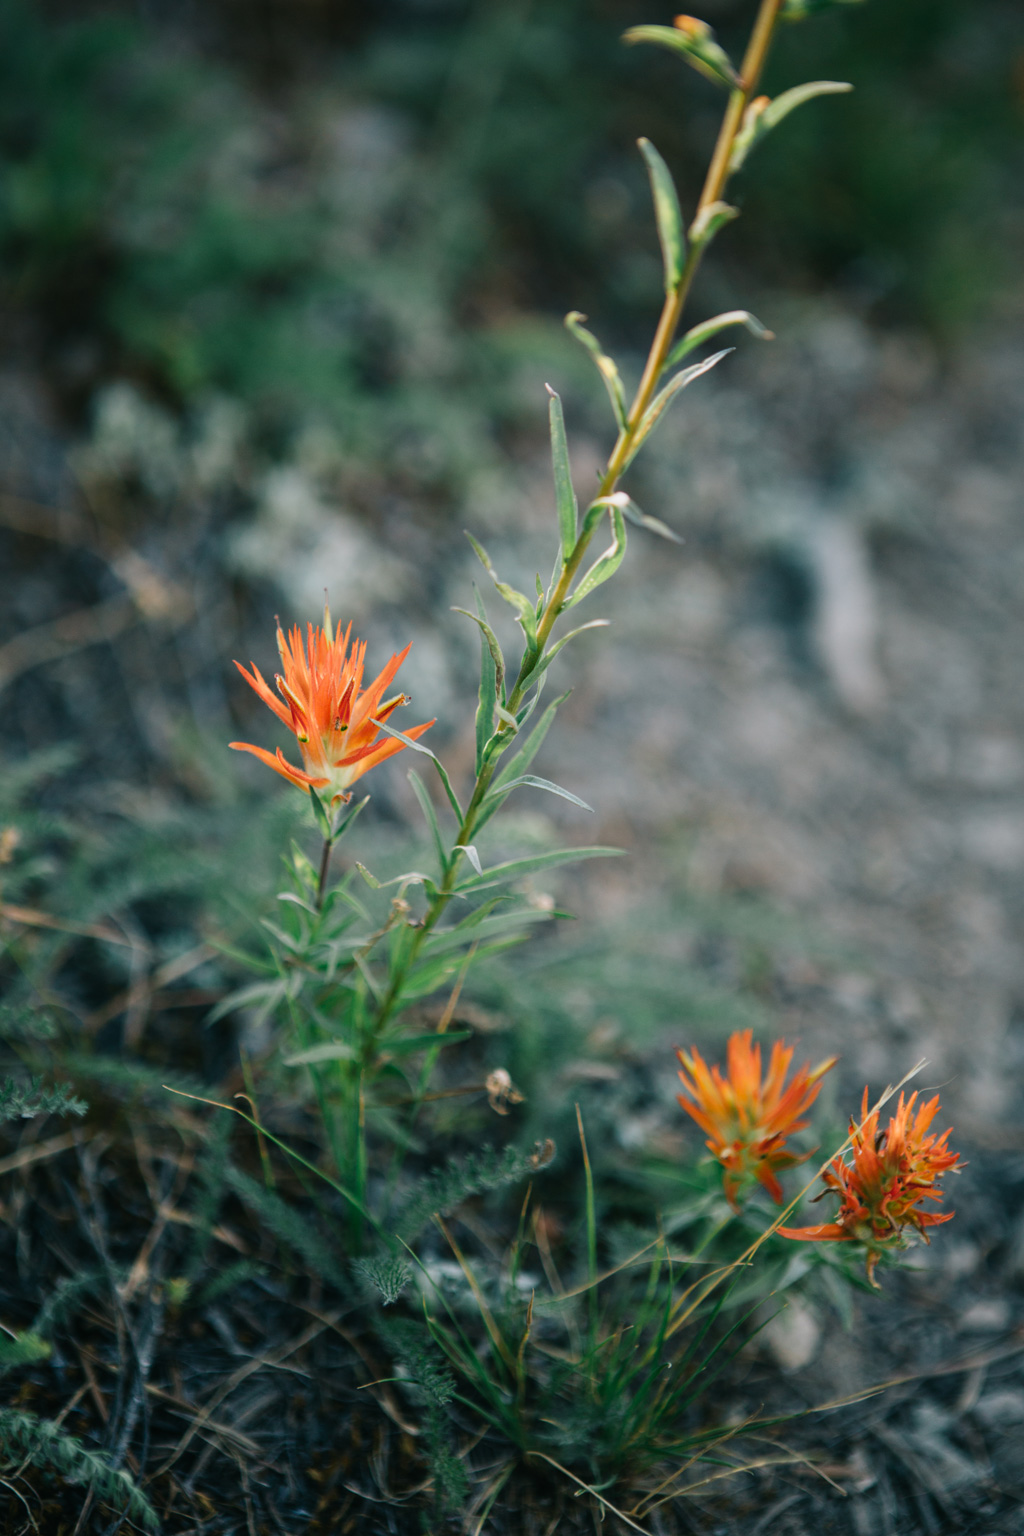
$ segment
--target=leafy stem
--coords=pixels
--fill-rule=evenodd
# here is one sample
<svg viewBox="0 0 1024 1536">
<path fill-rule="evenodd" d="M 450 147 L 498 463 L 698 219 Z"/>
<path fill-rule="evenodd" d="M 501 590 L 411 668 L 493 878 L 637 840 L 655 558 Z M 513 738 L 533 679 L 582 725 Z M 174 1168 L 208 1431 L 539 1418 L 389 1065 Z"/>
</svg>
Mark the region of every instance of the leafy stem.
<svg viewBox="0 0 1024 1536">
<path fill-rule="evenodd" d="M 736 84 L 731 91 L 697 207 L 686 257 L 677 281 L 668 290 L 639 385 L 620 431 L 600 484 L 598 499 L 612 496 L 634 453 L 641 427 L 666 368 L 681 316 L 709 239 L 700 233 L 710 212 L 721 199 L 729 177 L 735 142 L 747 107 L 757 89 L 784 0 L 761 0 Z M 439 886 L 412 941 L 392 975 L 367 1043 L 371 1049 L 398 1007 L 407 976 L 425 940 L 442 915 L 453 895 L 464 846 L 470 845 L 483 800 L 490 787 L 500 758 L 516 734 L 511 725 L 501 724 L 495 734 L 481 766 Z M 505 705 L 505 713 L 514 717 L 521 707 L 599 524 L 596 520 L 585 519 L 573 547 L 564 560 L 559 577 L 538 613 L 535 638 L 529 637 L 515 683 Z"/>
</svg>

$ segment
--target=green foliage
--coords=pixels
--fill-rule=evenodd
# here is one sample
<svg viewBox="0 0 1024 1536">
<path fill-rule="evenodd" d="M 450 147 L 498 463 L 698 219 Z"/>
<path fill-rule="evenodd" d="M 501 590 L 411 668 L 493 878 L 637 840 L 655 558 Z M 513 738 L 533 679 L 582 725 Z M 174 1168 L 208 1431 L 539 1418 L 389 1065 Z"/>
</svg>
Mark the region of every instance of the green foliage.
<svg viewBox="0 0 1024 1536">
<path fill-rule="evenodd" d="M 500 1153 L 490 1149 L 458 1159 L 451 1159 L 446 1166 L 423 1179 L 396 1214 L 393 1229 L 400 1241 L 411 1244 L 434 1215 L 447 1215 L 469 1197 L 516 1183 L 549 1165 L 554 1153 L 553 1145 L 539 1145 L 524 1155 L 511 1146 Z"/>
<path fill-rule="evenodd" d="M 89 1450 L 76 1438 L 54 1424 L 25 1411 L 12 1408 L 0 1408 L 0 1458 L 10 1465 L 25 1461 L 54 1474 L 69 1483 L 89 1490 L 96 1498 L 117 1508 L 127 1517 L 154 1532 L 159 1531 L 159 1521 L 153 1507 L 128 1473 L 113 1467 L 101 1453 Z"/>
<path fill-rule="evenodd" d="M 39 1332 L 20 1332 L 15 1337 L 0 1334 L 0 1376 L 6 1375 L 11 1371 L 23 1365 L 31 1364 L 49 1357 L 51 1351 L 48 1343 Z"/>
<path fill-rule="evenodd" d="M 0 1082 L 0 1122 L 23 1118 L 31 1118 L 39 1114 L 72 1114 L 82 1117 L 87 1107 L 84 1101 L 76 1097 L 67 1084 L 45 1085 L 41 1077 L 32 1077 L 22 1084 L 10 1079 Z"/>
<path fill-rule="evenodd" d="M 303 1259 L 312 1272 L 328 1282 L 337 1282 L 341 1267 L 338 1255 L 317 1231 L 308 1214 L 297 1209 L 229 1163 L 224 1166 L 224 1182 L 259 1218 L 262 1223 L 288 1248 Z"/>
<path fill-rule="evenodd" d="M 412 1271 L 408 1263 L 396 1256 L 372 1256 L 355 1262 L 354 1269 L 366 1279 L 380 1297 L 384 1306 L 393 1305 L 403 1293 L 412 1277 Z"/>
<path fill-rule="evenodd" d="M 407 1390 L 423 1404 L 427 1459 L 435 1486 L 435 1500 L 439 1513 L 464 1504 L 468 1489 L 468 1476 L 464 1461 L 454 1453 L 451 1427 L 444 1409 L 456 1394 L 456 1382 L 427 1327 L 413 1320 L 396 1318 L 378 1321 L 378 1330 L 406 1374 Z"/>
</svg>

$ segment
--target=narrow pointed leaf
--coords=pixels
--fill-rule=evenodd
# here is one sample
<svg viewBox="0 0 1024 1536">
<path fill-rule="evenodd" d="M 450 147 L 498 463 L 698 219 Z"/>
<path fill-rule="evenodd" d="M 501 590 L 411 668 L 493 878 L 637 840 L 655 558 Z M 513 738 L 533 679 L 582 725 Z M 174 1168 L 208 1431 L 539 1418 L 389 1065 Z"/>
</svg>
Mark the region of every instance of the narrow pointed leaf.
<svg viewBox="0 0 1024 1536">
<path fill-rule="evenodd" d="M 748 105 L 739 131 L 735 139 L 730 160 L 730 175 L 740 170 L 751 152 L 787 115 L 806 102 L 820 96 L 849 93 L 853 88 L 848 82 L 816 81 L 803 84 L 782 93 L 773 100 L 766 97 L 758 97 Z"/>
<path fill-rule="evenodd" d="M 476 746 L 475 770 L 478 777 L 485 761 L 485 750 L 491 738 L 494 727 L 494 711 L 497 700 L 497 682 L 495 660 L 491 650 L 484 620 L 478 619 L 481 629 L 481 668 L 475 724 Z"/>
<path fill-rule="evenodd" d="M 448 861 L 447 850 L 441 832 L 436 812 L 425 785 L 414 770 L 410 769 L 407 776 L 422 810 L 432 837 L 442 877 L 447 873 Z"/>
<path fill-rule="evenodd" d="M 716 84 L 730 90 L 739 85 L 739 78 L 736 70 L 728 56 L 715 39 L 711 28 L 705 23 L 687 17 L 682 19 L 691 25 L 686 29 L 653 25 L 639 25 L 628 30 L 622 35 L 625 44 L 651 43 L 665 48 L 682 57 L 692 68 Z"/>
<path fill-rule="evenodd" d="M 716 366 L 733 348 L 726 348 L 678 373 L 660 390 L 651 403 L 637 427 L 627 463 L 631 463 L 640 448 L 657 425 L 671 403 L 683 389 Z"/>
<path fill-rule="evenodd" d="M 625 555 L 627 542 L 625 523 L 620 505 L 616 505 L 613 497 L 601 498 L 597 504 L 606 505 L 612 526 L 613 542 L 609 547 L 593 564 L 584 575 L 563 607 L 568 609 L 580 602 L 591 592 L 610 578 L 620 566 Z"/>
<path fill-rule="evenodd" d="M 334 1060 L 353 1060 L 357 1054 L 353 1047 L 341 1041 L 332 1041 L 320 1044 L 290 1055 L 283 1058 L 283 1065 L 291 1067 L 311 1065 Z"/>
<path fill-rule="evenodd" d="M 471 943 L 478 946 L 477 955 L 488 946 L 488 940 L 506 941 L 513 937 L 522 937 L 526 931 L 538 923 L 549 920 L 552 913 L 536 908 L 519 908 L 483 918 L 468 928 L 460 927 L 433 934 L 426 942 L 420 952 L 425 956 L 432 956 L 465 947 Z M 494 902 L 485 903 L 485 910 L 492 909 Z"/>
<path fill-rule="evenodd" d="M 551 781 L 527 773 L 515 778 L 490 793 L 481 804 L 486 806 L 491 797 L 503 797 L 516 788 L 522 786 L 537 787 L 557 795 L 586 810 L 593 813 L 593 808 L 580 798 Z"/>
<path fill-rule="evenodd" d="M 464 813 L 452 787 L 447 773 L 439 759 L 432 751 L 379 719 L 373 722 L 375 726 L 387 735 L 401 741 L 406 747 L 432 760 L 437 770 L 446 793 L 460 824 L 464 818 Z"/>
<path fill-rule="evenodd" d="M 492 628 L 486 621 L 486 617 L 477 615 L 461 607 L 453 606 L 451 610 L 469 618 L 478 625 L 494 662 L 496 690 L 497 697 L 504 700 L 505 664 L 500 645 Z"/>
<path fill-rule="evenodd" d="M 663 260 L 665 288 L 669 295 L 677 290 L 682 278 L 686 252 L 686 245 L 683 222 L 677 191 L 669 168 L 651 141 L 642 137 L 637 141 L 648 169 Z"/>
<path fill-rule="evenodd" d="M 420 1034 L 381 1040 L 379 1046 L 379 1052 L 392 1057 L 406 1055 L 434 1046 L 450 1045 L 462 1042 L 472 1037 L 473 1031 L 468 1029 L 462 1029 L 426 1034 Z"/>
<path fill-rule="evenodd" d="M 536 622 L 533 604 L 527 597 L 499 578 L 486 552 L 476 539 L 467 531 L 466 535 L 477 556 L 494 583 L 496 590 L 508 604 L 516 610 L 518 621 L 522 626 L 531 645 L 536 646 Z"/>
<path fill-rule="evenodd" d="M 315 789 L 311 788 L 309 796 L 311 806 L 318 828 L 325 840 L 331 840 L 332 832 L 331 817 L 329 807 L 325 807 L 319 795 Z"/>
<path fill-rule="evenodd" d="M 824 95 L 845 94 L 853 90 L 852 83 L 823 80 L 812 82 L 808 82 L 785 91 L 772 100 L 762 115 L 761 120 L 765 132 L 770 131 L 794 110 L 808 101 Z"/>
<path fill-rule="evenodd" d="M 692 244 L 703 248 L 709 244 L 723 227 L 739 216 L 739 209 L 722 201 L 717 201 L 709 205 L 701 211 L 690 226 L 689 237 Z"/>
<path fill-rule="evenodd" d="M 626 497 L 622 505 L 623 514 L 627 521 L 638 527 L 655 534 L 671 542 L 681 545 L 685 541 L 661 520 L 643 513 L 631 498 Z"/>
<path fill-rule="evenodd" d="M 482 867 L 478 852 L 474 845 L 464 845 L 460 844 L 456 846 L 456 851 L 462 851 L 478 875 L 482 873 Z"/>
<path fill-rule="evenodd" d="M 666 371 L 680 362 L 692 352 L 726 328 L 742 325 L 755 336 L 763 340 L 774 340 L 774 334 L 749 312 L 744 310 L 734 310 L 705 321 L 687 331 L 671 351 L 666 361 Z"/>
<path fill-rule="evenodd" d="M 578 506 L 572 483 L 571 472 L 562 405 L 559 396 L 550 386 L 546 386 L 550 395 L 549 416 L 554 485 L 563 559 L 568 559 L 575 545 L 577 534 Z"/>
<path fill-rule="evenodd" d="M 569 695 L 567 691 L 549 705 L 519 751 L 511 759 L 495 781 L 493 787 L 482 803 L 475 824 L 477 835 L 499 808 L 512 781 L 524 774 L 535 758 L 553 722 L 558 708 Z M 546 668 L 552 656 L 573 635 L 567 635 L 542 659 L 541 668 Z"/>
<path fill-rule="evenodd" d="M 456 889 L 460 893 L 483 889 L 488 886 L 513 880 L 538 871 L 570 862 L 597 857 L 618 856 L 623 851 L 612 847 L 593 846 L 558 850 L 511 860 L 483 871 L 483 874 L 461 883 Z"/>
<path fill-rule="evenodd" d="M 573 310 L 566 317 L 564 323 L 574 337 L 584 345 L 594 359 L 606 388 L 619 428 L 625 427 L 627 419 L 627 409 L 624 388 L 616 364 L 603 350 L 597 339 L 582 323 L 587 317 Z"/>
<path fill-rule="evenodd" d="M 561 649 L 572 640 L 585 631 L 601 627 L 609 627 L 610 621 L 603 619 L 596 619 L 576 628 L 561 638 L 545 655 L 534 675 L 539 676 L 543 673 L 555 658 Z"/>
</svg>

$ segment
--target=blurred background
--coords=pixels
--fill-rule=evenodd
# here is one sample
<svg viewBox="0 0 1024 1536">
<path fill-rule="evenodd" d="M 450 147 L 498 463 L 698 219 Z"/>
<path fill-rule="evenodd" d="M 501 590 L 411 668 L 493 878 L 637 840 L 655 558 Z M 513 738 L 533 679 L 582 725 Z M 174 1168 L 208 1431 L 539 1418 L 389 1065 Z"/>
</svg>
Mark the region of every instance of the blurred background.
<svg viewBox="0 0 1024 1536">
<path fill-rule="evenodd" d="M 477 642 L 450 605 L 468 601 L 475 564 L 461 530 L 471 528 L 510 580 L 550 568 L 553 529 L 544 381 L 564 394 L 578 484 L 585 495 L 612 441 L 603 393 L 560 321 L 579 308 L 635 379 L 660 305 L 660 263 L 637 135 L 659 145 L 692 208 L 722 107 L 717 91 L 664 54 L 619 45 L 627 25 L 671 20 L 672 6 L 621 0 L 160 0 L 91 5 L 0 0 L 0 716 L 4 785 L 1 899 L 83 920 L 136 923 L 154 955 L 173 960 L 232 884 L 272 890 L 277 850 L 258 828 L 284 825 L 295 797 L 227 741 L 272 741 L 272 723 L 234 671 L 232 657 L 274 670 L 273 619 L 315 619 L 324 597 L 369 640 L 373 670 L 412 639 L 405 684 L 456 776 L 469 773 Z M 613 1083 L 636 1053 L 754 1023 L 798 1035 L 814 1057 L 839 1044 L 850 1079 L 880 1087 L 924 1053 L 951 1109 L 991 1145 L 1024 1148 L 1013 1126 L 1024 1080 L 1024 703 L 1021 699 L 1024 441 L 1024 29 L 1018 0 L 872 0 L 782 31 L 765 84 L 770 92 L 815 77 L 853 81 L 853 95 L 808 104 L 759 149 L 734 192 L 743 215 L 716 243 L 691 304 L 690 321 L 747 306 L 778 336 L 771 344 L 749 338 L 685 399 L 628 481 L 639 503 L 683 534 L 682 550 L 635 539 L 620 577 L 590 606 L 613 625 L 579 642 L 556 682 L 576 689 L 538 767 L 597 808 L 521 803 L 518 835 L 621 844 L 632 857 L 588 870 L 569 903 L 589 921 L 518 956 L 515 986 L 492 978 L 491 1018 L 516 1024 L 500 1054 L 525 1084 Z M 83 945 L 33 952 L 61 1006 L 92 1020 L 132 959 Z M 373 834 L 383 852 L 419 820 L 400 762 L 374 778 Z M 621 1137 L 641 1141 L 675 1088 L 667 1065 L 616 1121 Z M 753 13 L 746 0 L 707 0 L 703 14 L 737 50 Z M 188 1052 L 208 1049 L 194 1010 Z"/>
</svg>

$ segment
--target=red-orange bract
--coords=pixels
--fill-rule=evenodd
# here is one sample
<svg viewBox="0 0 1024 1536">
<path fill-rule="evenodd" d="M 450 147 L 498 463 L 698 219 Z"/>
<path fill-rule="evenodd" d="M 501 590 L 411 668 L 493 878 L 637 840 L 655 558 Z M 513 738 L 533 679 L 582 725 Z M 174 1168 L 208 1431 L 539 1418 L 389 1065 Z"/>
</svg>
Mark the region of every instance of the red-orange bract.
<svg viewBox="0 0 1024 1536">
<path fill-rule="evenodd" d="M 279 748 L 275 755 L 263 748 L 243 742 L 230 742 L 233 749 L 249 752 L 304 791 L 317 790 L 329 804 L 350 799 L 349 789 L 364 773 L 404 749 L 402 741 L 381 734 L 377 725 L 409 700 L 402 692 L 386 700 L 382 698 L 411 648 L 394 655 L 376 679 L 365 690 L 362 686 L 366 645 L 356 639 L 349 651 L 351 623 L 343 635 L 334 633 L 329 611 L 325 604 L 323 629 L 309 624 L 305 647 L 298 625 L 286 636 L 278 625 L 277 641 L 284 674 L 274 678 L 283 703 L 276 697 L 254 664 L 250 674 L 237 660 L 235 664 L 250 686 L 296 737 L 304 768 L 300 769 L 288 762 Z M 434 720 L 411 727 L 405 734 L 414 741 L 433 725 Z"/>
<path fill-rule="evenodd" d="M 709 1068 L 697 1050 L 676 1052 L 684 1070 L 678 1074 L 689 1097 L 678 1096 L 679 1103 L 708 1135 L 707 1145 L 724 1169 L 724 1193 L 735 1210 L 740 1190 L 751 1178 L 758 1180 L 779 1204 L 783 1198 L 775 1170 L 804 1162 L 811 1153 L 797 1154 L 785 1149 L 786 1136 L 806 1126 L 803 1116 L 819 1093 L 824 1074 L 836 1063 L 831 1057 L 812 1070 L 805 1062 L 787 1088 L 784 1084 L 794 1052 L 781 1041 L 773 1045 L 766 1077 L 762 1080 L 760 1045 L 752 1045 L 752 1031 L 734 1032 L 727 1044 L 727 1070 L 724 1078 L 716 1065 Z"/>
<path fill-rule="evenodd" d="M 828 1190 L 839 1194 L 842 1200 L 833 1222 L 799 1229 L 778 1228 L 781 1236 L 804 1241 L 858 1241 L 867 1245 L 867 1275 L 874 1285 L 874 1271 L 883 1249 L 901 1246 L 902 1231 L 909 1225 L 927 1239 L 925 1229 L 952 1220 L 953 1211 L 942 1214 L 918 1209 L 921 1200 L 940 1201 L 943 1197 L 935 1182 L 958 1162 L 959 1155 L 948 1150 L 949 1128 L 940 1137 L 927 1132 L 939 1108 L 938 1094 L 915 1110 L 916 1092 L 905 1103 L 903 1094 L 885 1132 L 878 1132 L 879 1110 L 868 1113 L 868 1092 L 865 1087 L 860 1122 L 851 1121 L 852 1164 L 837 1156 L 821 1177 Z"/>
</svg>

